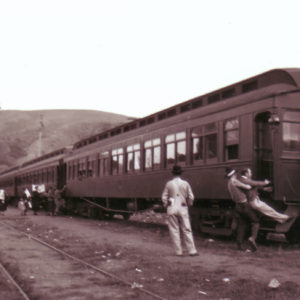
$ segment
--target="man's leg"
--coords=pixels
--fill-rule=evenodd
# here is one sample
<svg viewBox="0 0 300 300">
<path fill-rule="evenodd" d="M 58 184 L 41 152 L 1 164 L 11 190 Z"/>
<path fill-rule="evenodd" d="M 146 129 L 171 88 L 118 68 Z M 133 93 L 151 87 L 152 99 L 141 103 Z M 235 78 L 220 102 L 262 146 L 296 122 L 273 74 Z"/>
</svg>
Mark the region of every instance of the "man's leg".
<svg viewBox="0 0 300 300">
<path fill-rule="evenodd" d="M 175 248 L 175 251 L 176 255 L 182 255 L 182 250 L 180 237 L 180 233 L 178 219 L 176 215 L 170 214 L 172 215 L 168 215 L 168 226 L 171 238 Z"/>
<path fill-rule="evenodd" d="M 260 198 L 256 198 L 250 202 L 251 207 L 256 210 L 257 210 L 263 214 L 272 218 L 277 221 L 277 222 L 282 223 L 286 222 L 289 218 L 289 216 L 285 214 L 282 214 L 278 212 L 264 202 L 259 199 Z"/>
<path fill-rule="evenodd" d="M 182 208 L 180 214 L 179 219 L 180 217 L 180 227 L 182 231 L 183 235 L 183 238 L 188 251 L 189 255 L 196 255 L 197 253 L 196 246 L 195 248 L 194 240 L 192 232 L 191 225 L 187 208 Z"/>
<path fill-rule="evenodd" d="M 246 225 L 246 221 L 243 216 L 239 216 L 238 219 L 237 236 L 237 240 L 236 238 L 237 244 L 237 246 L 239 250 L 240 250 L 244 249 L 242 247 L 244 240 L 245 233 L 247 224 Z"/>
<path fill-rule="evenodd" d="M 253 210 L 249 204 L 250 203 L 246 203 L 244 207 L 244 214 L 246 215 L 248 219 L 251 223 L 251 235 L 248 239 L 253 249 L 253 251 L 256 251 L 257 249 L 256 240 L 258 235 L 259 227 L 259 220 L 255 210 Z"/>
<path fill-rule="evenodd" d="M 243 250 L 242 246 L 244 242 L 244 238 L 246 230 L 247 224 L 247 218 L 245 218 L 243 211 L 243 205 L 245 204 L 236 204 L 236 208 L 237 224 L 237 239 L 236 237 L 237 246 L 239 250 Z"/>
</svg>

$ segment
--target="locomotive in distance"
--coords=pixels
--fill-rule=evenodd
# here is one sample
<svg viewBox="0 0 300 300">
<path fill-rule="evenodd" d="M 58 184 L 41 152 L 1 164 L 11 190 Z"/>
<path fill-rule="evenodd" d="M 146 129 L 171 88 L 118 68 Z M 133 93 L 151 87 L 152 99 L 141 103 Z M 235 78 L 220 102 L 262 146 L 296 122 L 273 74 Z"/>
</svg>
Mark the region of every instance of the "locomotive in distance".
<svg viewBox="0 0 300 300">
<path fill-rule="evenodd" d="M 273 185 L 271 193 L 261 193 L 261 198 L 276 209 L 296 217 L 286 224 L 278 224 L 266 217 L 262 217 L 260 233 L 264 235 L 271 233 L 279 233 L 286 236 L 288 241 L 298 241 L 300 237 L 300 132 L 300 69 L 275 69 L 190 100 L 143 118 L 135 120 L 117 127 L 81 140 L 74 144 L 71 149 L 65 148 L 49 153 L 4 172 L 0 176 L 0 188 L 4 188 L 10 198 L 19 198 L 23 188 L 35 184 L 43 184 L 60 188 L 66 184 L 66 210 L 98 218 L 108 215 L 121 214 L 127 219 L 133 213 L 150 208 L 161 203 L 161 193 L 165 183 L 170 178 L 170 171 L 174 164 L 181 165 L 184 170 L 183 177 L 190 181 L 196 200 L 190 211 L 194 230 L 219 235 L 233 235 L 235 226 L 234 205 L 230 198 L 224 173 L 226 166 L 237 169 L 248 167 L 252 168 L 255 179 L 270 179 Z"/>
</svg>

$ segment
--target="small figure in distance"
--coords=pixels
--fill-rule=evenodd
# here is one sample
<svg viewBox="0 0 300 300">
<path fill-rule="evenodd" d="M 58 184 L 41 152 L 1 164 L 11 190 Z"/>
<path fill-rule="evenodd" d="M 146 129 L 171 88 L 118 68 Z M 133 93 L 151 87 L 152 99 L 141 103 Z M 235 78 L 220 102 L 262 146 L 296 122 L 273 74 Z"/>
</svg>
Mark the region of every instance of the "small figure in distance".
<svg viewBox="0 0 300 300">
<path fill-rule="evenodd" d="M 162 200 L 163 204 L 167 209 L 168 220 L 168 224 L 169 232 L 175 248 L 175 252 L 177 256 L 182 256 L 183 254 L 180 235 L 180 230 L 181 230 L 186 247 L 190 256 L 194 256 L 198 255 L 194 242 L 189 215 L 188 207 L 193 205 L 194 197 L 190 184 L 186 181 L 180 178 L 182 171 L 181 167 L 178 165 L 174 165 L 172 171 L 173 179 L 167 182 L 164 188 L 162 195 Z"/>
<path fill-rule="evenodd" d="M 64 208 L 65 208 L 65 203 L 64 196 L 63 198 L 66 189 L 66 185 L 64 185 L 62 189 L 57 188 L 54 192 L 55 210 L 55 215 L 59 215 L 60 211 Z"/>
<path fill-rule="evenodd" d="M 40 195 L 37 189 L 38 187 L 37 185 L 33 185 L 32 188 L 32 208 L 34 215 L 37 215 L 37 213 L 40 207 L 41 199 Z"/>
<path fill-rule="evenodd" d="M 6 196 L 5 190 L 1 189 L 3 190 L 0 190 L 0 214 L 4 215 L 4 213 L 6 210 L 7 209 Z"/>
<path fill-rule="evenodd" d="M 54 190 L 52 186 L 49 186 L 47 192 L 46 191 L 45 196 L 47 199 L 47 205 L 48 215 L 50 215 L 54 216 L 55 212 L 55 205 L 54 194 Z"/>
<path fill-rule="evenodd" d="M 28 189 L 27 188 L 23 188 L 23 192 L 21 198 L 19 199 L 18 206 L 19 210 L 20 208 L 21 214 L 22 216 L 26 216 L 28 209 L 31 208 L 31 203 L 30 201 L 31 195 Z"/>
</svg>

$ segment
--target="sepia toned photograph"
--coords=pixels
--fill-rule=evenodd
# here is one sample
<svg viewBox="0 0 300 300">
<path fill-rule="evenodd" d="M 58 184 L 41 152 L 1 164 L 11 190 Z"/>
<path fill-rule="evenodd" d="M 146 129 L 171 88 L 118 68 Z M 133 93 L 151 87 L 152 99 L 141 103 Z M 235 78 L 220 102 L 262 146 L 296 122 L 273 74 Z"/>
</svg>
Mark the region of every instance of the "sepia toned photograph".
<svg viewBox="0 0 300 300">
<path fill-rule="evenodd" d="M 0 282 L 0 299 L 11 300 L 205 300 L 295 300 L 300 298 L 300 42 L 298 37 L 300 4 L 295 0 L 280 1 L 196 0 L 58 0 L 0 0 Z"/>
</svg>

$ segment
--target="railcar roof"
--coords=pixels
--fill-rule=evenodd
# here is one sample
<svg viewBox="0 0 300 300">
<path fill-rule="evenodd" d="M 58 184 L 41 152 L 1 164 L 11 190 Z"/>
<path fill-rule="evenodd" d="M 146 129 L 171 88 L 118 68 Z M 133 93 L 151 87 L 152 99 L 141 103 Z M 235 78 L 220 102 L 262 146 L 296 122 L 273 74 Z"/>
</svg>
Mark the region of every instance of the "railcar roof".
<svg viewBox="0 0 300 300">
<path fill-rule="evenodd" d="M 257 91 L 262 88 L 271 90 L 272 85 L 274 87 L 272 90 L 278 93 L 288 91 L 287 87 L 292 87 L 292 89 L 298 89 L 300 86 L 300 68 L 286 68 L 284 69 L 274 69 L 219 89 L 200 96 L 186 101 L 153 114 L 130 122 L 81 140 L 74 144 L 72 148 L 75 150 L 91 144 L 98 141 L 124 133 L 129 131 L 149 125 L 155 122 L 163 120 L 191 110 L 215 103 L 222 100 L 226 100 L 250 92 Z M 26 162 L 22 164 L 22 167 L 34 164 L 39 162 L 62 154 L 72 147 L 67 146 Z M 3 171 L 0 175 L 15 171 L 19 168 L 19 165 L 8 170 Z"/>
<path fill-rule="evenodd" d="M 300 68 L 287 68 L 285 69 L 274 69 L 241 81 L 214 91 L 181 103 L 143 118 L 141 118 L 100 133 L 81 140 L 74 144 L 73 150 L 78 149 L 98 141 L 145 126 L 174 116 L 197 108 L 215 103 L 222 100 L 226 100 L 243 94 L 271 86 L 284 84 L 298 89 L 300 85 Z"/>
</svg>

